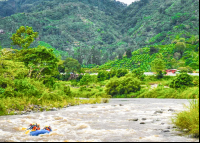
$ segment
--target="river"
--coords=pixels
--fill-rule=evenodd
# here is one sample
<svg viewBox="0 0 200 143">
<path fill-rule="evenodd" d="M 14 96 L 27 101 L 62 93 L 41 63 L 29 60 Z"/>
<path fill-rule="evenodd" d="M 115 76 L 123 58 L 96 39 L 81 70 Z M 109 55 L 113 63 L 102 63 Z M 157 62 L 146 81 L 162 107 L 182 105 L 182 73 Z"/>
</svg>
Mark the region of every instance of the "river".
<svg viewBox="0 0 200 143">
<path fill-rule="evenodd" d="M 76 106 L 72 106 L 56 111 L 52 111 L 36 113 L 32 113 L 27 115 L 0 116 L 0 141 L 5 142 L 24 142 L 28 141 L 39 142 L 58 142 L 75 142 L 79 141 L 86 142 L 199 142 L 199 139 L 192 138 L 188 136 L 181 136 L 179 130 L 178 132 L 172 123 L 171 125 L 171 117 L 175 116 L 175 114 L 185 109 L 183 107 L 183 103 L 189 105 L 188 100 L 184 99 L 111 99 L 109 103 L 95 104 L 89 104 Z M 27 127 L 31 123 L 38 123 L 42 127 L 49 124 L 54 131 L 49 134 L 42 135 L 35 137 L 27 135 L 23 128 Z"/>
</svg>

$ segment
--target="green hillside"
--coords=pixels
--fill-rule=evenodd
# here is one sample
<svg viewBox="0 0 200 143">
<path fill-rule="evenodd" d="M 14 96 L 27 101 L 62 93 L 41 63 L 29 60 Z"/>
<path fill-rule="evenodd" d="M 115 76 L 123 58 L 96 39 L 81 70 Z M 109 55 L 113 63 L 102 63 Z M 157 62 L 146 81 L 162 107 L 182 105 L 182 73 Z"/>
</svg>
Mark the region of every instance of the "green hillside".
<svg viewBox="0 0 200 143">
<path fill-rule="evenodd" d="M 162 55 L 162 58 L 164 61 L 167 69 L 171 69 L 178 68 L 183 69 L 183 67 L 189 71 L 195 70 L 199 69 L 199 37 L 196 37 L 193 35 L 187 39 L 181 38 L 181 37 L 177 35 L 177 39 L 173 40 L 171 44 L 165 45 L 151 45 L 137 50 L 131 53 L 131 57 L 124 56 L 122 59 L 118 59 L 111 61 L 108 62 L 103 65 L 99 66 L 99 69 L 105 69 L 118 68 L 116 69 L 122 68 L 129 69 L 131 70 L 139 68 L 147 72 L 152 71 L 151 69 L 151 65 L 152 61 L 156 59 L 159 55 Z"/>
<path fill-rule="evenodd" d="M 193 0 L 141 0 L 133 3 L 129 6 L 114 0 L 60 0 L 59 2 L 55 0 L 10 0 L 6 1 L 0 1 L 1 10 L 0 11 L 0 27 L 4 32 L 0 34 L 0 40 L 2 47 L 10 47 L 12 33 L 15 33 L 20 26 L 31 26 L 36 31 L 40 33 L 38 38 L 30 47 L 35 47 L 40 44 L 50 48 L 54 48 L 57 55 L 61 55 L 62 59 L 66 59 L 68 57 L 72 57 L 78 60 L 83 65 L 101 65 L 110 60 L 121 59 L 125 53 L 129 53 L 141 48 L 151 45 L 166 45 L 170 44 L 177 34 L 182 33 L 182 37 L 187 39 L 192 35 L 199 36 L 199 1 Z M 16 45 L 11 47 L 19 49 Z"/>
</svg>

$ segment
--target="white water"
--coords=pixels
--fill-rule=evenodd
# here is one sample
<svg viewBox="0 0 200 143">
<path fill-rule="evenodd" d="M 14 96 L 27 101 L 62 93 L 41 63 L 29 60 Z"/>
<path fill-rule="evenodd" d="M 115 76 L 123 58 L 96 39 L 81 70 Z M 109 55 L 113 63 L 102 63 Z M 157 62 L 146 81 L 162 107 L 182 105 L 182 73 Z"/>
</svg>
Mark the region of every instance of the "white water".
<svg viewBox="0 0 200 143">
<path fill-rule="evenodd" d="M 178 112 L 185 110 L 183 107 L 183 103 L 188 104 L 188 100 L 176 99 L 111 99 L 110 103 L 103 104 L 87 105 L 82 105 L 71 107 L 56 111 L 45 112 L 37 113 L 33 113 L 29 115 L 1 116 L 0 119 L 0 141 L 10 141 L 14 142 L 21 141 L 26 142 L 24 141 L 57 142 L 65 141 L 74 142 L 80 141 L 85 142 L 123 142 L 127 141 L 134 142 L 199 142 L 199 139 L 191 138 L 187 136 L 179 136 L 180 132 L 172 129 L 171 117 L 175 116 L 173 112 L 167 110 L 171 108 Z M 36 123 L 40 124 L 41 128 L 46 125 L 50 125 L 54 131 L 52 133 L 33 137 L 25 134 L 25 131 L 21 128 L 26 127 L 31 123 Z M 154 114 L 155 110 L 156 111 L 163 109 L 163 114 Z M 129 121 L 129 119 L 133 119 L 138 117 L 139 121 Z M 168 130 L 171 132 L 164 132 L 161 130 Z M 147 120 L 142 121 L 142 118 L 146 118 Z M 166 129 L 169 125 L 171 129 Z M 141 122 L 145 122 L 145 124 L 140 124 Z M 125 105 L 121 107 L 119 104 Z"/>
</svg>

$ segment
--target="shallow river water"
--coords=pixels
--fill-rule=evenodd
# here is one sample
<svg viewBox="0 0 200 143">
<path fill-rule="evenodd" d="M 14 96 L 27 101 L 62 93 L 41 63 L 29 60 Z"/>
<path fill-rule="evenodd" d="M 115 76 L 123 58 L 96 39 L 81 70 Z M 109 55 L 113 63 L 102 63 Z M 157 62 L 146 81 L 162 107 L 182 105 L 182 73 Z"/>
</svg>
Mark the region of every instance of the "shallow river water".
<svg viewBox="0 0 200 143">
<path fill-rule="evenodd" d="M 183 107 L 183 103 L 187 105 L 189 104 L 188 100 L 180 99 L 111 99 L 109 103 L 100 104 L 86 105 L 73 106 L 56 111 L 52 111 L 36 113 L 32 113 L 28 115 L 0 116 L 0 141 L 10 141 L 14 142 L 19 141 L 34 141 L 38 142 L 47 141 L 62 141 L 71 142 L 75 141 L 90 142 L 160 142 L 199 142 L 199 139 L 192 138 L 188 136 L 180 136 L 180 132 L 173 128 L 174 124 L 171 124 L 171 117 L 175 116 L 175 112 L 176 113 L 186 109 Z M 50 125 L 54 131 L 49 134 L 42 135 L 35 137 L 30 136 L 22 129 L 26 127 L 31 123 L 36 123 L 40 124 L 41 128 L 46 125 Z M 138 122 L 133 120 L 138 119 Z"/>
</svg>

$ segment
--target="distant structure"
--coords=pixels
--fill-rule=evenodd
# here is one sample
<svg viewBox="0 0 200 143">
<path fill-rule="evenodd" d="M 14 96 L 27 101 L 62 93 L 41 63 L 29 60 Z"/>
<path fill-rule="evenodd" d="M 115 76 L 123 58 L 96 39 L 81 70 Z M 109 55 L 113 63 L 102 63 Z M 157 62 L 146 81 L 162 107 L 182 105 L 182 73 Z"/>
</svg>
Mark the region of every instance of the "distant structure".
<svg viewBox="0 0 200 143">
<path fill-rule="evenodd" d="M 177 69 L 168 69 L 167 71 L 166 69 L 167 75 L 171 74 L 175 74 L 177 71 Z"/>
<path fill-rule="evenodd" d="M 0 29 L 0 34 L 4 34 L 5 33 L 3 29 Z"/>
</svg>

